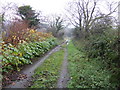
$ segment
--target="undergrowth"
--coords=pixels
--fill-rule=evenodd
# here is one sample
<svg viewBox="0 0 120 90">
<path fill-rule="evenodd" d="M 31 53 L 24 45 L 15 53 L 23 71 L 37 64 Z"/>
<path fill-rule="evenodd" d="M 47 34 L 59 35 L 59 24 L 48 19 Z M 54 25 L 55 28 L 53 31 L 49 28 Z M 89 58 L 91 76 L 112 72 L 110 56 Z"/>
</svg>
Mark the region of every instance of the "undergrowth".
<svg viewBox="0 0 120 90">
<path fill-rule="evenodd" d="M 108 88 L 115 88 L 117 84 L 115 83 L 110 82 L 110 79 L 112 75 L 112 72 L 108 71 L 110 70 L 105 69 L 103 63 L 101 61 L 94 59 L 88 59 L 86 56 L 84 51 L 82 51 L 82 47 L 83 46 L 78 46 L 81 47 L 81 49 L 76 49 L 74 45 L 72 44 L 74 43 L 70 43 L 68 46 L 68 59 L 69 63 L 68 67 L 71 79 L 70 80 L 68 83 L 68 88 L 105 88 L 103 89 Z"/>
<path fill-rule="evenodd" d="M 21 66 L 27 64 L 32 64 L 32 63 L 31 59 L 35 57 L 39 57 L 51 49 L 57 45 L 57 42 L 55 38 L 50 38 L 44 41 L 34 42 L 27 43 L 27 42 L 20 44 L 16 47 L 15 48 L 12 44 L 8 43 L 10 44 L 3 44 L 2 49 L 2 55 L 0 55 L 0 58 L 2 58 L 2 72 L 6 73 L 10 72 L 9 73 L 15 70 L 21 71 L 20 70 L 19 66 Z"/>
</svg>

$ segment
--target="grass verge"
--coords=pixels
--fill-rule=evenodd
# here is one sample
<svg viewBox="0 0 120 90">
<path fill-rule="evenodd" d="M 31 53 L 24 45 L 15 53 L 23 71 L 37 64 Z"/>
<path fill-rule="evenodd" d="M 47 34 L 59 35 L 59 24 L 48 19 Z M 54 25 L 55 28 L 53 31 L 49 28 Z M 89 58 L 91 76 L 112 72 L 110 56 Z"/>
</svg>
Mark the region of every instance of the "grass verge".
<svg viewBox="0 0 120 90">
<path fill-rule="evenodd" d="M 42 65 L 35 70 L 35 74 L 33 76 L 33 85 L 29 88 L 56 88 L 57 81 L 59 77 L 59 75 L 60 71 L 59 73 L 64 57 L 64 51 L 62 48 L 61 50 L 55 53 L 54 53 L 46 60 L 45 61 Z"/>
<path fill-rule="evenodd" d="M 94 59 L 92 60 L 88 59 L 85 55 L 85 53 L 81 50 L 79 48 L 79 51 L 76 49 L 72 42 L 68 45 L 68 68 L 71 79 L 70 80 L 68 83 L 67 87 L 70 88 L 113 88 L 115 87 L 115 83 L 110 83 L 110 78 L 112 74 L 111 72 L 104 68 L 102 67 L 104 67 L 102 63 L 102 62 L 99 61 Z"/>
</svg>

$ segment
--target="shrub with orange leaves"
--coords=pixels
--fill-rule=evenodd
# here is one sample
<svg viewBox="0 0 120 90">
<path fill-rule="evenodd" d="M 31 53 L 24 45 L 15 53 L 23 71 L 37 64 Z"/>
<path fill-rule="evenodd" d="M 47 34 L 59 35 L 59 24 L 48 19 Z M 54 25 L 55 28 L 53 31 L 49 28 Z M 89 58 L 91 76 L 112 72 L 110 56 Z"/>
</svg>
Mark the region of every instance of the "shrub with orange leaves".
<svg viewBox="0 0 120 90">
<path fill-rule="evenodd" d="M 29 29 L 29 34 L 27 38 L 28 42 L 30 41 L 31 42 L 38 41 L 42 41 L 48 38 L 53 37 L 51 33 L 47 33 L 39 32 L 33 29 Z"/>
<path fill-rule="evenodd" d="M 13 22 L 12 23 L 9 27 L 5 34 L 3 34 L 2 38 L 3 36 L 3 41 L 6 43 L 11 43 L 13 45 L 17 45 L 18 44 L 20 40 L 25 40 L 27 35 L 29 34 L 27 33 L 28 31 L 27 27 L 28 29 L 28 23 L 27 25 L 26 21 L 22 21 L 17 19 Z"/>
<path fill-rule="evenodd" d="M 16 20 L 12 23 L 14 24 L 11 24 L 6 33 L 3 34 L 3 41 L 6 43 L 10 43 L 15 46 L 17 46 L 19 42 L 20 43 L 21 43 L 25 41 L 28 42 L 42 41 L 50 37 L 52 37 L 52 34 L 51 33 L 47 33 L 39 32 L 33 29 L 29 29 L 28 26 L 27 22 L 26 21 Z"/>
</svg>

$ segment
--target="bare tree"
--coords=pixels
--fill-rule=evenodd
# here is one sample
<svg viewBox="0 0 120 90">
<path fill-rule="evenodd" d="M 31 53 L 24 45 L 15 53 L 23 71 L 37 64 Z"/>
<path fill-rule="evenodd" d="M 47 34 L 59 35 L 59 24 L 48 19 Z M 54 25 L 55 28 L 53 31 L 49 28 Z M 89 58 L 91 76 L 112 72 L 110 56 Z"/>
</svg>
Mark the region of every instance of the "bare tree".
<svg viewBox="0 0 120 90">
<path fill-rule="evenodd" d="M 49 31 L 50 31 L 55 35 L 53 36 L 58 36 L 58 33 L 62 30 L 68 26 L 66 24 L 65 26 L 65 21 L 67 20 L 63 19 L 63 17 L 59 15 L 51 15 L 53 16 L 49 17 L 50 19 L 48 21 L 50 27 Z"/>
<path fill-rule="evenodd" d="M 56 28 L 56 32 L 59 32 L 59 30 L 63 29 L 65 25 L 65 19 L 61 18 L 63 17 L 59 15 L 54 15 L 53 17 L 52 15 L 52 19 L 51 17 L 49 23 L 50 27 L 55 27 Z"/>
<path fill-rule="evenodd" d="M 91 33 L 94 34 L 103 34 L 104 32 L 109 30 L 112 29 L 113 23 L 113 17 L 111 16 L 107 16 L 109 17 L 106 17 L 99 19 L 96 20 L 91 27 Z M 104 14 L 103 15 L 104 17 Z M 101 14 L 101 16 L 102 16 L 102 15 Z"/>
<path fill-rule="evenodd" d="M 82 31 L 88 34 L 90 34 L 90 30 L 94 22 L 99 19 L 110 16 L 112 13 L 116 11 L 117 7 L 114 8 L 113 5 L 113 3 L 108 3 L 109 9 L 108 13 L 106 14 L 102 14 L 104 13 L 100 11 L 99 5 L 98 1 L 99 3 L 99 0 L 78 0 L 73 2 L 72 2 L 68 4 L 69 8 L 67 9 L 66 9 L 68 13 L 68 14 L 67 16 L 71 23 L 76 27 L 78 27 L 76 28 L 80 30 L 78 31 Z"/>
<path fill-rule="evenodd" d="M 1 15 L 2 32 L 4 30 L 5 27 L 4 26 L 6 20 L 6 17 L 8 18 L 9 17 L 10 20 L 10 15 L 13 14 L 12 12 L 16 10 L 17 7 L 16 4 L 13 3 L 7 3 L 7 4 L 2 6 L 2 7 L 0 7 L 1 10 L 0 15 Z M 13 16 L 13 15 L 12 16 Z M 13 17 L 12 17 L 13 18 Z"/>
</svg>

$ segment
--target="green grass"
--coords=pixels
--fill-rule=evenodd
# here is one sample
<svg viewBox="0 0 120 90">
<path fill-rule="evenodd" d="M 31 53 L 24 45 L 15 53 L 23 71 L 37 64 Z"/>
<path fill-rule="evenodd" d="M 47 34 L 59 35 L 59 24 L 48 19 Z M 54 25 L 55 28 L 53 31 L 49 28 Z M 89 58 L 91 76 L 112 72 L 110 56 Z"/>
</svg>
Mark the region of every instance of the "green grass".
<svg viewBox="0 0 120 90">
<path fill-rule="evenodd" d="M 32 84 L 31 88 L 56 88 L 57 81 L 59 77 L 59 75 L 60 71 L 59 73 L 62 63 L 62 62 L 64 58 L 64 50 L 63 49 L 59 51 L 55 53 L 54 53 L 47 59 L 45 61 L 42 65 L 35 70 L 35 74 L 33 76 L 33 86 Z"/>
<path fill-rule="evenodd" d="M 112 75 L 112 73 L 106 69 L 104 68 L 102 67 L 104 67 L 102 63 L 103 62 L 97 61 L 99 60 L 93 59 L 94 60 L 89 59 L 86 57 L 84 52 L 80 50 L 78 52 L 78 49 L 76 49 L 72 42 L 68 45 L 68 60 L 69 64 L 68 65 L 69 72 L 71 79 L 68 83 L 68 86 L 66 87 L 71 88 L 114 88 L 116 84 L 114 83 L 110 83 L 110 78 Z"/>
</svg>

